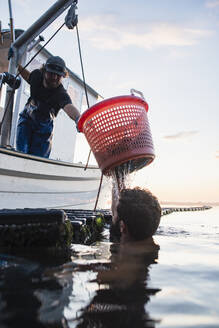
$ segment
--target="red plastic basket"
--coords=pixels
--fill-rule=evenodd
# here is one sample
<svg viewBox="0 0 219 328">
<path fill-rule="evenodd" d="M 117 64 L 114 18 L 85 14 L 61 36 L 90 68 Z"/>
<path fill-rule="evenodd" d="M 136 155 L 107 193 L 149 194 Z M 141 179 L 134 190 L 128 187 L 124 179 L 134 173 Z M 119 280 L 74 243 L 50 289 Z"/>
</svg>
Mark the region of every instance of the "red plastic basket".
<svg viewBox="0 0 219 328">
<path fill-rule="evenodd" d="M 133 95 L 129 95 L 111 98 L 100 102 L 91 107 L 83 113 L 78 123 L 78 130 L 84 133 L 99 166 L 103 173 L 107 175 L 110 175 L 110 170 L 128 161 L 134 161 L 135 163 L 133 167 L 136 169 L 151 163 L 155 157 L 153 143 L 147 115 L 148 105 L 143 99 Z M 145 164 L 138 165 L 137 162 Z"/>
</svg>

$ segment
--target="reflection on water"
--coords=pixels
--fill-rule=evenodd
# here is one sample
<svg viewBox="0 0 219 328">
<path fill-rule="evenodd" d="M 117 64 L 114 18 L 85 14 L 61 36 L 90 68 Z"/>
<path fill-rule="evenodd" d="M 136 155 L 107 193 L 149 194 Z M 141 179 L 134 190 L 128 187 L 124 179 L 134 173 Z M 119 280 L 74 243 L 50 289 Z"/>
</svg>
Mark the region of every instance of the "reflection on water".
<svg viewBox="0 0 219 328">
<path fill-rule="evenodd" d="M 149 300 L 151 295 L 154 295 L 160 290 L 156 288 L 148 288 L 147 284 L 149 277 L 149 266 L 156 261 L 158 254 L 158 246 L 154 244 L 145 244 L 143 243 L 137 246 L 130 245 L 120 246 L 111 245 L 111 262 L 101 266 L 97 265 L 96 269 L 97 273 L 96 278 L 92 281 L 97 283 L 99 287 L 96 291 L 94 296 L 86 307 L 83 308 L 78 319 L 79 322 L 77 326 L 81 328 L 86 327 L 154 327 L 154 323 L 146 309 L 146 305 Z"/>
<path fill-rule="evenodd" d="M 1 315 L 0 323 L 6 327 L 16 327 L 24 324 L 33 327 L 106 327 L 116 326 L 131 327 L 135 324 L 139 327 L 146 327 L 148 322 L 150 327 L 154 327 L 153 322 L 146 310 L 145 306 L 149 300 L 151 295 L 155 295 L 160 289 L 148 288 L 147 283 L 149 276 L 149 266 L 157 261 L 159 247 L 153 243 L 140 243 L 129 245 L 112 244 L 108 242 L 104 242 L 92 247 L 76 245 L 73 248 L 73 255 L 71 260 L 58 266 L 50 266 L 15 257 L 7 257 L 1 256 Z"/>
<path fill-rule="evenodd" d="M 88 327 L 157 327 L 161 328 L 172 327 L 198 327 L 203 328 L 218 327 L 219 313 L 218 299 L 219 289 L 219 260 L 218 256 L 219 216 L 219 208 L 204 212 L 182 213 L 175 213 L 162 218 L 161 225 L 155 239 L 156 243 L 137 243 L 121 245 L 110 243 L 106 232 L 106 240 L 91 246 L 73 245 L 71 256 L 64 258 L 60 256 L 53 256 L 43 253 L 31 255 L 21 254 L 14 256 L 0 254 L 0 327 L 71 327 L 83 328 Z"/>
<path fill-rule="evenodd" d="M 46 270 L 43 264 L 38 263 L 15 257 L 11 257 L 0 255 L 0 262 L 1 269 L 0 278 L 1 282 L 0 287 L 0 327 L 65 327 L 65 319 L 63 315 L 64 308 L 68 303 L 68 298 L 72 290 L 72 279 L 58 279 L 54 276 L 50 276 L 46 274 Z"/>
</svg>

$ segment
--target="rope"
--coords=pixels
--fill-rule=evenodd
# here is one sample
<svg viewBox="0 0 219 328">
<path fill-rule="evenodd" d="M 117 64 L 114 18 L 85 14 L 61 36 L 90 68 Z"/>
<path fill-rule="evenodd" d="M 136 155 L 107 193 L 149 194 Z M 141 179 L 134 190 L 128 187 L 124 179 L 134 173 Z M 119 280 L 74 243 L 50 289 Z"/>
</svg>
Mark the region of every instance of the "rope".
<svg viewBox="0 0 219 328">
<path fill-rule="evenodd" d="M 61 29 L 65 24 L 64 22 L 55 32 L 49 39 L 36 53 L 22 69 L 20 72 L 18 72 L 15 78 L 16 79 L 26 68 L 33 60 L 46 46 Z M 3 123 L 9 107 L 10 102 L 11 104 L 12 97 L 13 97 L 15 92 L 15 88 L 13 86 L 11 94 L 5 109 L 0 126 L 1 127 Z"/>
<path fill-rule="evenodd" d="M 85 79 L 84 70 L 82 56 L 81 51 L 80 40 L 78 26 L 77 24 L 76 27 L 77 36 L 78 46 L 79 52 L 81 67 L 83 79 L 83 82 L 85 91 L 86 99 L 88 108 L 90 107 L 89 105 L 89 101 L 88 96 L 86 83 Z"/>
<path fill-rule="evenodd" d="M 61 29 L 65 24 L 64 22 L 55 32 L 49 39 L 36 53 L 29 61 L 16 76 L 17 77 L 22 73 L 25 68 L 26 70 L 26 68 L 33 60 L 46 46 L 53 38 Z"/>
<path fill-rule="evenodd" d="M 80 42 L 79 32 L 78 28 L 78 25 L 76 25 L 77 38 L 78 44 L 79 54 L 81 67 L 83 80 L 84 87 L 87 104 L 88 109 L 90 107 L 89 105 L 89 101 L 88 96 L 87 87 L 85 79 L 84 69 L 82 57 Z M 86 164 L 84 170 L 86 170 L 88 166 L 91 154 L 91 150 L 90 148 Z"/>
<path fill-rule="evenodd" d="M 91 154 L 91 150 L 90 148 L 89 152 L 86 164 L 84 170 L 86 170 L 88 166 Z"/>
<path fill-rule="evenodd" d="M 103 174 L 102 172 L 101 177 L 99 187 L 97 195 L 95 204 L 94 211 L 96 211 L 96 209 L 98 202 L 101 188 L 103 179 Z"/>
<path fill-rule="evenodd" d="M 77 38 L 78 44 L 79 54 L 81 67 L 83 80 L 84 88 L 86 97 L 87 105 L 88 109 L 90 107 L 89 105 L 89 101 L 88 97 L 86 81 L 85 80 L 84 67 L 82 57 L 80 42 L 79 32 L 78 27 L 78 25 L 76 25 Z M 103 174 L 102 172 L 101 177 L 99 187 L 96 199 L 95 208 L 94 206 L 94 211 L 96 211 L 96 209 L 98 202 L 101 188 L 103 179 Z M 90 148 L 89 152 L 86 165 L 85 166 L 84 170 L 86 170 L 88 166 L 89 161 L 91 154 L 91 150 Z"/>
</svg>

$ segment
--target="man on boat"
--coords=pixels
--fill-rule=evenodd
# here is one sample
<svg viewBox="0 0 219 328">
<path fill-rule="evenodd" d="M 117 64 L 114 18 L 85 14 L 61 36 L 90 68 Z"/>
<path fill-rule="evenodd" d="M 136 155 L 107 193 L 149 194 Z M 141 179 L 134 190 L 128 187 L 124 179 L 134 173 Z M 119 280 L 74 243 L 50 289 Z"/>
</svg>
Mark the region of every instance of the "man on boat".
<svg viewBox="0 0 219 328">
<path fill-rule="evenodd" d="M 73 105 L 70 97 L 62 85 L 62 79 L 67 76 L 66 66 L 64 60 L 58 56 L 51 56 L 46 62 L 41 69 L 36 69 L 30 73 L 28 70 L 19 65 L 18 69 L 21 75 L 30 85 L 30 96 L 24 109 L 20 114 L 17 129 L 17 133 L 16 146 L 17 150 L 29 154 L 40 156 L 47 158 L 49 157 L 51 151 L 53 128 L 53 121 L 60 109 L 63 109 L 71 119 L 75 121 L 76 125 L 80 115 L 78 109 Z"/>
<path fill-rule="evenodd" d="M 155 233 L 159 225 L 161 216 L 161 208 L 157 199 L 149 190 L 142 189 L 138 188 L 132 189 L 122 189 L 119 194 L 119 198 L 114 198 L 112 204 L 112 213 L 111 240 L 116 241 L 120 240 L 121 243 L 140 241 L 146 241 L 151 242 L 153 241 L 152 237 Z"/>
</svg>

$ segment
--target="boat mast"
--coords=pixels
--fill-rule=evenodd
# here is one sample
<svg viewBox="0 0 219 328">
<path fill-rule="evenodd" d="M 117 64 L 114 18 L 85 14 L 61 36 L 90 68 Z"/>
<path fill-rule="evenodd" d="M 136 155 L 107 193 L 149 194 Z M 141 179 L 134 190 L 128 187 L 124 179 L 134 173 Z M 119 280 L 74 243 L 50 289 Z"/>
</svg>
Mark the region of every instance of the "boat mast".
<svg viewBox="0 0 219 328">
<path fill-rule="evenodd" d="M 17 65 L 21 57 L 26 50 L 27 46 L 31 42 L 43 31 L 58 17 L 71 5 L 73 4 L 74 0 L 57 0 L 44 14 L 23 33 L 14 41 L 11 48 L 13 55 L 10 59 L 8 72 L 12 74 L 16 74 L 17 70 Z M 13 103 L 14 93 L 13 89 L 8 86 L 7 89 L 5 104 L 4 109 L 5 113 L 1 128 L 1 146 L 4 147 L 9 145 L 10 141 L 11 127 L 13 107 Z"/>
</svg>

